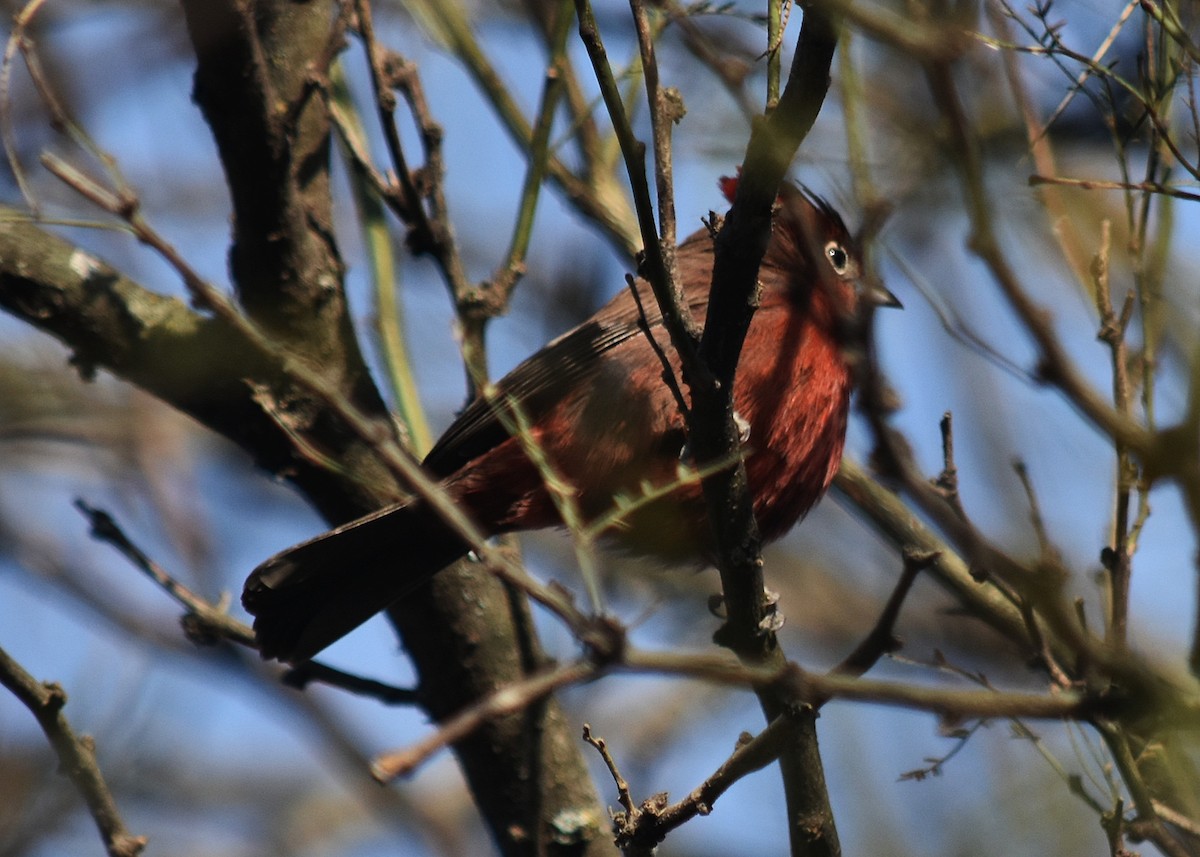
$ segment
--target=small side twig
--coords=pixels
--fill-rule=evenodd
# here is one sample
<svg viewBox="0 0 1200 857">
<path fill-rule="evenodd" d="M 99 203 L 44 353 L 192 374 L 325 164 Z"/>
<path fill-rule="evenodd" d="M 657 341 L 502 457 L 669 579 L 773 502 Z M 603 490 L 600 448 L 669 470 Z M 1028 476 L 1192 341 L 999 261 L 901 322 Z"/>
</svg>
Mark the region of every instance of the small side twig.
<svg viewBox="0 0 1200 857">
<path fill-rule="evenodd" d="M 1067 186 L 1087 190 L 1120 190 L 1163 195 L 1187 201 L 1200 201 L 1200 194 L 1183 190 L 1177 187 L 1156 182 L 1128 182 L 1035 175 L 1031 175 L 1028 180 L 1030 186 L 1051 185 Z"/>
<path fill-rule="evenodd" d="M 1131 495 L 1137 474 L 1137 467 L 1124 444 L 1116 440 L 1114 446 L 1116 461 L 1116 480 L 1111 545 L 1102 552 L 1101 560 L 1108 573 L 1109 600 L 1106 639 L 1119 648 L 1125 647 L 1127 636 L 1128 607 L 1134 539 L 1130 517 Z M 1113 403 L 1119 412 L 1128 415 L 1131 409 L 1132 391 L 1126 333 L 1135 305 L 1134 291 L 1127 292 L 1120 314 L 1115 309 L 1111 298 L 1110 275 L 1111 224 L 1107 219 L 1101 222 L 1100 245 L 1093 260 L 1091 271 L 1100 323 L 1098 338 L 1107 345 L 1111 354 Z"/>
<path fill-rule="evenodd" d="M 71 781 L 84 799 L 99 831 L 109 857 L 139 857 L 147 843 L 147 838 L 131 834 L 123 820 L 97 762 L 95 744 L 91 736 L 77 736 L 62 711 L 67 699 L 65 692 L 58 684 L 39 682 L 0 648 L 0 681 L 36 718 L 58 758 L 61 770 Z"/>
<path fill-rule="evenodd" d="M 1153 453 L 1155 445 L 1153 436 L 1141 426 L 1116 411 L 1085 378 L 1067 352 L 1054 327 L 1051 316 L 1034 300 L 1018 277 L 1000 243 L 994 228 L 991 203 L 985 188 L 982 156 L 949 62 L 938 61 L 926 65 L 926 76 L 931 94 L 949 129 L 952 151 L 961 174 L 960 178 L 971 225 L 969 247 L 989 270 L 1000 292 L 1019 319 L 1038 351 L 1038 376 L 1042 381 L 1055 387 L 1093 424 L 1110 436 L 1121 440 L 1141 456 Z"/>
<path fill-rule="evenodd" d="M 625 783 L 609 760 L 606 750 L 596 744 L 585 730 L 585 739 L 600 750 L 618 786 L 619 796 L 623 785 L 626 789 L 620 803 L 627 808 L 624 817 L 614 819 L 617 836 L 617 845 L 628 853 L 633 848 L 651 849 L 663 841 L 669 833 L 697 816 L 707 816 L 712 812 L 715 802 L 735 783 L 751 773 L 761 770 L 776 761 L 792 739 L 795 720 L 786 713 L 773 721 L 755 737 L 743 732 L 733 752 L 713 774 L 681 800 L 668 804 L 665 795 L 657 795 L 634 809 Z"/>
<path fill-rule="evenodd" d="M 304 690 L 312 681 L 340 688 L 360 696 L 375 699 L 388 705 L 417 705 L 420 701 L 419 691 L 392 686 L 385 683 L 348 673 L 316 661 L 307 661 L 285 671 L 281 678 L 282 684 L 293 689 Z"/>
<path fill-rule="evenodd" d="M 953 427 L 953 417 L 951 411 L 946 411 L 939 423 L 942 438 L 943 460 L 943 468 L 940 474 L 933 480 L 933 485 L 942 493 L 946 500 L 960 517 L 966 519 L 966 513 L 962 505 L 958 487 L 958 471 L 955 461 Z"/>
<path fill-rule="evenodd" d="M 188 638 L 199 645 L 210 645 L 219 640 L 226 640 L 253 649 L 257 646 L 252 628 L 229 615 L 227 597 L 215 605 L 180 582 L 139 548 L 106 511 L 96 508 L 77 498 L 74 505 L 89 520 L 93 537 L 113 546 L 186 610 L 181 623 Z M 301 690 L 310 682 L 315 681 L 379 700 L 390 705 L 415 704 L 418 700 L 416 691 L 396 687 L 341 671 L 318 662 L 311 661 L 283 673 L 282 684 Z"/>
<path fill-rule="evenodd" d="M 1013 459 L 1012 467 L 1021 485 L 1029 506 L 1029 518 L 1039 545 L 1043 560 L 1052 560 L 1056 553 L 1052 545 L 1042 512 L 1040 504 L 1025 462 L 1020 459 Z"/>
<path fill-rule="evenodd" d="M 934 551 L 918 551 L 906 548 L 903 555 L 903 567 L 902 572 L 882 612 L 867 637 L 830 672 L 844 676 L 862 676 L 884 655 L 898 650 L 902 642 L 893 633 L 903 603 L 918 575 L 937 561 L 941 553 Z M 816 700 L 811 703 L 818 707 L 826 700 Z"/>
<path fill-rule="evenodd" d="M 539 672 L 523 680 L 509 684 L 484 697 L 441 724 L 438 729 L 425 738 L 406 748 L 381 755 L 374 760 L 371 767 L 372 776 L 381 783 L 387 783 L 399 777 L 409 775 L 439 751 L 468 736 L 486 721 L 513 714 L 565 687 L 590 681 L 600 676 L 600 667 L 591 659 L 581 658 L 564 665 Z"/>
<path fill-rule="evenodd" d="M 628 783 L 620 773 L 615 761 L 607 747 L 607 742 L 602 738 L 596 736 L 592 733 L 590 724 L 585 723 L 582 728 L 582 739 L 597 750 L 614 781 L 618 795 L 618 800 L 631 818 L 635 815 L 637 811 L 632 799 Z"/>
<path fill-rule="evenodd" d="M 1157 813 L 1151 790 L 1144 779 L 1131 750 L 1128 735 L 1113 723 L 1103 718 L 1097 718 L 1093 724 L 1101 736 L 1123 781 L 1128 789 L 1137 813 L 1137 818 L 1124 828 L 1139 837 L 1151 840 L 1169 857 L 1186 857 L 1192 852 L 1181 844 L 1167 831 Z"/>
<path fill-rule="evenodd" d="M 645 3 L 641 0 L 630 0 L 643 67 L 652 134 L 658 215 L 658 234 L 665 284 L 669 288 L 674 288 L 678 275 L 675 262 L 676 222 L 673 187 L 673 166 L 671 136 L 672 126 L 681 120 L 685 112 L 681 95 L 676 88 L 661 86 L 653 38 Z M 686 303 L 679 308 L 686 311 Z"/>
<path fill-rule="evenodd" d="M 145 554 L 124 532 L 107 512 L 90 505 L 80 498 L 75 498 L 74 505 L 89 521 L 92 536 L 113 546 L 185 609 L 188 617 L 198 621 L 198 626 L 193 625 L 191 630 L 200 632 L 192 639 L 208 641 L 224 639 L 251 647 L 256 645 L 252 628 L 228 615 L 225 605 L 214 606 L 177 580 Z"/>
<path fill-rule="evenodd" d="M 586 0 L 575 0 L 580 36 L 591 59 L 602 95 L 624 158 L 634 200 L 645 258 L 641 266 L 643 275 L 651 285 L 662 312 L 665 326 L 685 368 L 684 376 L 695 381 L 709 376 L 697 357 L 695 347 L 700 337 L 700 327 L 689 311 L 679 282 L 672 269 L 673 255 L 664 256 L 666 241 L 660 240 L 646 175 L 645 145 L 636 139 L 605 49 L 590 3 Z"/>
<path fill-rule="evenodd" d="M 686 420 L 689 409 L 674 369 L 665 350 L 655 337 L 634 278 L 631 274 L 626 274 L 626 282 L 633 297 L 638 310 L 638 325 L 660 362 L 663 368 L 662 378 L 674 397 L 677 407 Z"/>
<path fill-rule="evenodd" d="M 937 757 L 927 757 L 922 760 L 926 763 L 924 767 L 901 772 L 897 781 L 922 781 L 931 776 L 939 776 L 950 761 L 967 746 L 970 740 L 977 731 L 989 722 L 985 719 L 981 719 L 965 728 L 959 728 L 952 730 L 949 736 L 955 740 L 955 744 L 948 751 Z"/>
</svg>

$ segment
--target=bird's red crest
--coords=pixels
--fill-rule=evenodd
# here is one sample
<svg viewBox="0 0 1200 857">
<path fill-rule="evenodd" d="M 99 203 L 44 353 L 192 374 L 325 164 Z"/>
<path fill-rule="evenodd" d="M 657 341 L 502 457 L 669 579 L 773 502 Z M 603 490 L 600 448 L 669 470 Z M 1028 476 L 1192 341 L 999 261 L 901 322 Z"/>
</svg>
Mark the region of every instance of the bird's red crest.
<svg viewBox="0 0 1200 857">
<path fill-rule="evenodd" d="M 728 176 L 721 177 L 718 182 L 720 190 L 728 202 L 732 204 L 736 195 L 738 184 L 740 179 L 741 167 L 738 167 L 738 174 L 732 177 Z"/>
</svg>

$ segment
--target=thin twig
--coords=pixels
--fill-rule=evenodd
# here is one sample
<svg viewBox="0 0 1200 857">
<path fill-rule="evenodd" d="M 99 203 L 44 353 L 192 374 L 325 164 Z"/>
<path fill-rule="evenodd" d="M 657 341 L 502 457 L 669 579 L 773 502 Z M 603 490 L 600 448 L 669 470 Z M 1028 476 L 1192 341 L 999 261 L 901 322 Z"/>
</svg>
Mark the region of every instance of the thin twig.
<svg viewBox="0 0 1200 857">
<path fill-rule="evenodd" d="M 503 314 L 519 277 L 525 272 L 525 261 L 532 234 L 533 224 L 550 154 L 550 139 L 555 117 L 568 79 L 569 65 L 566 53 L 566 44 L 571 22 L 570 0 L 560 0 L 555 32 L 550 35 L 550 55 L 543 86 L 543 90 L 531 141 L 527 168 L 508 252 L 490 280 L 482 285 L 483 294 L 472 304 L 484 306 L 488 315 Z"/>
<path fill-rule="evenodd" d="M 435 22 L 438 34 L 461 61 L 494 111 L 517 148 L 528 155 L 534 131 L 516 101 L 476 39 L 462 5 L 441 0 L 412 0 L 423 18 Z M 551 156 L 547 165 L 547 172 L 551 180 L 560 187 L 568 201 L 581 213 L 597 225 L 608 239 L 627 256 L 634 256 L 638 245 L 637 234 L 623 194 L 610 170 L 595 168 L 604 164 L 592 161 L 584 179 L 577 176 L 559 158 Z"/>
<path fill-rule="evenodd" d="M 403 433 L 403 443 L 421 457 L 432 447 L 432 437 L 416 385 L 409 351 L 404 338 L 402 308 L 397 296 L 398 288 L 393 242 L 385 215 L 384 179 L 376 175 L 366 162 L 366 132 L 340 66 L 330 69 L 328 113 L 342 143 L 340 150 L 349 167 L 349 174 L 369 265 L 375 302 L 374 325 L 383 364 Z"/>
<path fill-rule="evenodd" d="M 781 682 L 788 685 L 793 699 L 800 702 L 827 697 L 833 699 L 881 704 L 933 713 L 946 718 L 968 719 L 973 718 L 1087 719 L 1134 703 L 1133 699 L 1123 700 L 1077 691 L 1043 694 L 985 690 L 960 690 L 829 674 L 822 675 L 806 672 L 793 663 L 770 669 L 742 665 L 725 657 L 646 651 L 629 647 L 616 667 L 621 671 L 678 675 L 727 685 L 761 687 Z M 1200 728 L 1200 700 L 1193 699 L 1181 704 L 1175 715 L 1191 729 Z"/>
<path fill-rule="evenodd" d="M 966 513 L 963 507 L 958 488 L 958 472 L 954 451 L 953 418 L 951 411 L 946 411 L 939 422 L 939 428 L 941 433 L 943 457 L 943 469 L 932 482 L 943 495 L 948 503 L 961 517 L 966 518 Z"/>
<path fill-rule="evenodd" d="M 372 776 L 383 784 L 410 774 L 439 751 L 465 738 L 487 721 L 516 713 L 562 688 L 591 681 L 600 676 L 600 667 L 591 659 L 578 659 L 565 665 L 545 670 L 500 688 L 439 725 L 438 729 L 425 738 L 405 749 L 382 754 L 372 762 Z"/>
<path fill-rule="evenodd" d="M 670 832 L 698 816 L 707 816 L 712 812 L 716 802 L 732 785 L 750 774 L 763 769 L 777 760 L 791 739 L 796 722 L 792 716 L 786 714 L 773 721 L 755 737 L 743 732 L 733 752 L 712 775 L 678 802 L 669 805 L 662 801 L 648 801 L 632 812 L 627 809 L 626 817 L 613 820 L 617 835 L 617 845 L 628 853 L 631 848 L 651 849 L 662 842 Z"/>
<path fill-rule="evenodd" d="M 767 47 L 764 55 L 767 59 L 767 80 L 765 112 L 769 114 L 778 104 L 780 93 L 781 52 L 784 32 L 786 28 L 792 4 L 791 0 L 768 0 L 767 19 Z"/>
<path fill-rule="evenodd" d="M 732 52 L 728 44 L 718 42 L 708 36 L 691 18 L 691 9 L 685 7 L 677 0 L 663 0 L 663 7 L 669 15 L 670 24 L 682 30 L 684 46 L 697 60 L 714 74 L 737 105 L 740 112 L 748 121 L 760 111 L 747 92 L 746 81 L 754 70 L 748 58 L 743 59 Z"/>
<path fill-rule="evenodd" d="M 607 742 L 603 739 L 594 735 L 589 724 L 585 723 L 582 728 L 582 736 L 584 741 L 596 749 L 614 781 L 618 795 L 618 802 L 624 807 L 630 818 L 634 817 L 637 811 L 631 795 L 628 783 L 620 773 L 619 769 L 607 746 Z"/>
<path fill-rule="evenodd" d="M 124 823 L 108 785 L 98 765 L 94 740 L 89 736 L 77 736 L 62 710 L 68 698 L 59 684 L 39 682 L 0 648 L 0 682 L 34 715 L 58 758 L 61 771 L 68 777 L 82 796 L 99 831 L 109 857 L 136 857 L 145 849 L 147 838 L 131 834 Z"/>
<path fill-rule="evenodd" d="M 1025 129 L 1026 140 L 1035 169 L 1041 174 L 1050 175 L 1058 172 L 1053 145 L 1047 132 L 1054 117 L 1042 123 L 1036 101 L 1029 91 L 1026 71 L 1017 52 L 1002 49 L 1001 55 L 1005 76 Z M 1057 241 L 1065 259 L 1079 281 L 1086 278 L 1086 255 L 1081 237 L 1073 219 L 1069 216 L 1063 194 L 1056 188 L 1047 186 L 1036 196 L 1043 206 L 1053 227 L 1050 231 Z M 1003 0 L 994 0 L 984 5 L 993 28 L 1005 39 L 1011 41 L 1011 28 Z M 1072 88 L 1060 108 L 1066 104 L 1077 89 Z"/>
<path fill-rule="evenodd" d="M 73 504 L 89 521 L 92 536 L 113 546 L 186 610 L 188 614 L 200 620 L 200 626 L 214 639 L 225 639 L 253 648 L 255 644 L 254 633 L 250 627 L 228 615 L 224 606 L 216 607 L 176 579 L 146 555 L 124 532 L 107 512 L 90 505 L 77 497 Z"/>
<path fill-rule="evenodd" d="M 1023 286 L 1002 250 L 993 228 L 990 204 L 985 190 L 978 139 L 972 132 L 954 79 L 948 64 L 936 63 L 928 66 L 926 74 L 935 102 L 946 118 L 957 163 L 960 169 L 971 227 L 969 246 L 989 269 L 1002 294 L 1020 319 L 1039 350 L 1038 377 L 1056 387 L 1095 425 L 1114 438 L 1119 438 L 1140 455 L 1149 456 L 1154 450 L 1154 438 L 1140 426 L 1115 411 L 1088 382 L 1068 355 L 1056 333 L 1050 315 L 1034 302 Z"/>
<path fill-rule="evenodd" d="M 671 130 L 683 117 L 685 112 L 680 92 L 673 87 L 661 86 L 653 37 L 644 0 L 630 0 L 642 63 L 651 123 L 658 213 L 658 237 L 667 287 L 671 288 L 678 276 L 675 260 L 676 220 L 674 199 Z M 681 303 L 678 308 L 685 311 L 686 303 Z M 680 289 L 676 296 L 683 296 Z"/>
<path fill-rule="evenodd" d="M 395 184 L 384 197 L 393 203 L 393 208 L 410 228 L 409 245 L 415 253 L 428 253 L 435 259 L 454 295 L 465 295 L 472 288 L 448 222 L 443 184 L 445 170 L 441 154 L 441 129 L 433 120 L 427 108 L 415 66 L 396 54 L 380 47 L 375 37 L 370 0 L 354 0 L 360 33 L 366 49 L 379 120 L 394 171 Z M 421 188 L 408 165 L 395 121 L 396 98 L 394 88 L 404 94 L 418 126 L 425 156 Z M 430 208 L 427 212 L 424 203 L 427 198 Z"/>
<path fill-rule="evenodd" d="M 638 310 L 638 325 L 661 364 L 663 368 L 662 378 L 672 394 L 679 413 L 686 417 L 689 412 L 689 408 L 673 366 L 666 352 L 655 336 L 651 325 L 648 320 L 646 313 L 636 281 L 633 275 L 626 273 L 626 283 L 632 295 Z"/>
<path fill-rule="evenodd" d="M 645 258 L 640 270 L 652 288 L 659 304 L 670 339 L 684 366 L 684 377 L 695 379 L 706 376 L 696 358 L 695 343 L 699 341 L 699 326 L 689 311 L 680 283 L 669 267 L 657 229 L 646 173 L 644 145 L 635 137 L 588 0 L 576 0 L 580 34 L 589 55 L 624 158 L 633 195 Z"/>
<path fill-rule="evenodd" d="M 1135 464 L 1124 446 L 1119 440 L 1115 442 L 1115 490 L 1111 545 L 1102 555 L 1102 561 L 1108 573 L 1108 620 L 1106 624 L 1106 638 L 1111 644 L 1122 648 L 1126 646 L 1129 592 L 1131 572 L 1130 510 L 1131 492 L 1136 475 Z M 1109 282 L 1111 235 L 1110 222 L 1106 219 L 1101 224 L 1100 245 L 1092 265 L 1093 284 L 1100 323 L 1098 338 L 1108 345 L 1111 354 L 1113 403 L 1117 410 L 1126 415 L 1130 414 L 1132 400 L 1126 332 L 1134 307 L 1134 293 L 1128 292 L 1119 316 L 1113 306 Z"/>
<path fill-rule="evenodd" d="M 299 690 L 304 690 L 312 681 L 346 690 L 356 695 L 374 699 L 389 705 L 413 706 L 421 703 L 420 691 L 395 686 L 349 673 L 316 661 L 310 660 L 285 670 L 281 678 L 281 684 Z"/>
<path fill-rule="evenodd" d="M 941 557 L 935 552 L 919 552 L 906 548 L 903 557 L 903 570 L 884 608 L 870 632 L 857 647 L 832 670 L 834 674 L 853 677 L 863 675 L 884 655 L 898 650 L 902 644 L 894 635 L 895 625 L 904 602 L 913 584 L 920 573 L 934 564 Z M 818 699 L 810 703 L 819 708 L 825 701 Z"/>
<path fill-rule="evenodd" d="M 1129 0 L 1105 37 L 1090 58 L 1090 63 L 1080 72 L 1067 92 L 1042 125 L 1041 129 L 1033 139 L 1034 143 L 1048 135 L 1050 128 L 1065 111 L 1077 94 L 1082 91 L 1088 79 L 1100 65 L 1108 51 L 1116 41 L 1122 29 L 1140 4 L 1140 0 Z M 997 16 L 992 16 L 993 21 L 997 20 Z"/>
<path fill-rule="evenodd" d="M 28 177 L 20 162 L 13 121 L 13 109 L 11 99 L 11 79 L 15 56 L 19 49 L 27 57 L 25 32 L 46 0 L 30 0 L 14 17 L 12 30 L 7 40 L 0 69 L 0 131 L 7 160 L 22 196 L 31 211 L 37 214 L 39 209 L 28 182 Z"/>
<path fill-rule="evenodd" d="M 210 645 L 218 640 L 226 640 L 256 650 L 257 645 L 252 628 L 228 615 L 227 599 L 216 605 L 193 591 L 155 562 L 133 541 L 107 512 L 91 506 L 78 497 L 73 505 L 89 520 L 93 537 L 114 547 L 186 610 L 182 624 L 189 639 L 200 645 Z M 347 690 L 358 695 L 375 698 L 389 705 L 414 704 L 417 700 L 416 693 L 348 673 L 317 662 L 309 662 L 284 673 L 283 684 L 301 689 L 308 683 L 315 681 Z"/>
<path fill-rule="evenodd" d="M 1118 190 L 1157 194 L 1194 202 L 1200 201 L 1200 193 L 1186 191 L 1176 187 L 1148 181 L 1140 182 L 1124 182 L 1093 179 L 1083 179 L 1055 176 L 1033 175 L 1028 178 L 1030 186 L 1049 185 L 1056 185 L 1072 187 L 1088 190 Z"/>
<path fill-rule="evenodd" d="M 1043 561 L 1051 558 L 1055 552 L 1051 542 L 1042 512 L 1040 504 L 1025 462 L 1020 459 L 1013 459 L 1012 467 L 1021 485 L 1029 507 L 1029 518 L 1039 545 Z"/>
<path fill-rule="evenodd" d="M 1103 718 L 1099 718 L 1093 723 L 1108 748 L 1114 763 L 1128 789 L 1137 812 L 1137 819 L 1128 826 L 1136 829 L 1138 837 L 1151 839 L 1169 857 L 1189 857 L 1191 851 L 1185 848 L 1166 831 L 1156 811 L 1152 793 L 1141 772 L 1130 748 L 1130 737 L 1126 730 Z"/>
</svg>

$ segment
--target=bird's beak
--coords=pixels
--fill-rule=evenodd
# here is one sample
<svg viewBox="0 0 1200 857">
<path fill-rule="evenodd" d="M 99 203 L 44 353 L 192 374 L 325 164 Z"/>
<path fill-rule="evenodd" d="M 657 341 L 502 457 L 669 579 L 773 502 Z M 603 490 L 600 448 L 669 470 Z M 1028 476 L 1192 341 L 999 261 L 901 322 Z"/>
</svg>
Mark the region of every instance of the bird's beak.
<svg viewBox="0 0 1200 857">
<path fill-rule="evenodd" d="M 867 285 L 862 295 L 862 300 L 876 308 L 890 308 L 903 309 L 903 305 L 899 299 L 878 280 L 874 280 Z"/>
</svg>

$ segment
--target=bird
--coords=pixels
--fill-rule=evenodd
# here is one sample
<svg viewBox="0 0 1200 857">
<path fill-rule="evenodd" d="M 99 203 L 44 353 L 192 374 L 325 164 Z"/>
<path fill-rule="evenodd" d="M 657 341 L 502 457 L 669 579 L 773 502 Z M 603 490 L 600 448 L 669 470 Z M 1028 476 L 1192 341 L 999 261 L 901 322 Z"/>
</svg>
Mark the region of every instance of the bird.
<svg viewBox="0 0 1200 857">
<path fill-rule="evenodd" d="M 715 547 L 700 483 L 679 478 L 689 457 L 685 422 L 686 386 L 665 383 L 664 358 L 678 379 L 681 370 L 648 283 L 639 277 L 588 320 L 555 339 L 496 383 L 493 395 L 475 398 L 456 418 L 425 458 L 423 468 L 489 536 L 563 525 L 557 504 L 529 450 L 534 447 L 569 489 L 580 517 L 589 523 L 607 516 L 622 499 L 653 496 L 648 502 L 630 502 L 606 535 L 623 549 L 674 564 L 714 561 Z M 832 205 L 806 188 L 785 181 L 773 208 L 772 229 L 759 272 L 760 302 L 748 329 L 735 377 L 733 397 L 755 517 L 764 543 L 780 538 L 818 502 L 836 475 L 844 446 L 852 388 L 850 325 L 865 304 L 899 306 L 894 296 L 879 284 L 864 285 L 860 246 Z M 470 546 L 424 502 L 414 498 L 388 506 L 271 556 L 248 576 L 242 595 L 263 658 L 300 664 L 470 552 Z M 677 247 L 677 270 L 688 310 L 703 323 L 714 264 L 714 232 L 702 227 Z M 720 184 L 730 203 L 736 191 L 736 177 Z M 513 429 L 517 414 L 527 427 L 524 440 Z"/>
</svg>

